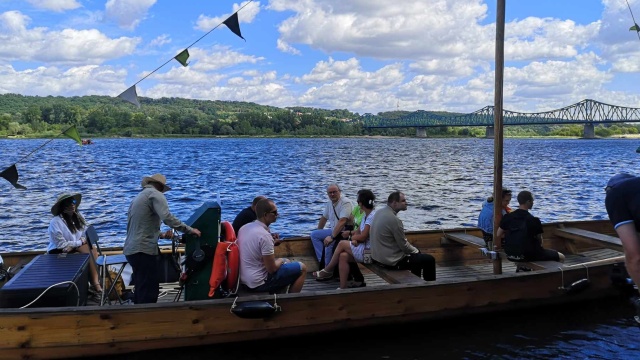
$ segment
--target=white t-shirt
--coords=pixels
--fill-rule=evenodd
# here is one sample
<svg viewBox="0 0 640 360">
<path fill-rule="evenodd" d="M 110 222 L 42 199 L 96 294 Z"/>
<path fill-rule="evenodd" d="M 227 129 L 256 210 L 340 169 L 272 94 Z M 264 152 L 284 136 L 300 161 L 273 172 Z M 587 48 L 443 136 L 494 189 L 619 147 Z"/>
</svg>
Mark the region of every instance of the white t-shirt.
<svg viewBox="0 0 640 360">
<path fill-rule="evenodd" d="M 272 255 L 275 253 L 273 239 L 267 226 L 261 222 L 256 220 L 241 227 L 236 241 L 240 254 L 240 282 L 252 289 L 264 284 L 268 276 L 268 272 L 264 264 L 263 256 L 268 255 Z"/>
<path fill-rule="evenodd" d="M 353 210 L 353 206 L 352 201 L 342 195 L 335 205 L 330 201 L 326 204 L 323 212 L 322 216 L 328 220 L 329 228 L 333 229 L 338 222 L 340 218 L 349 218 Z M 338 217 L 335 217 L 337 213 Z"/>
</svg>

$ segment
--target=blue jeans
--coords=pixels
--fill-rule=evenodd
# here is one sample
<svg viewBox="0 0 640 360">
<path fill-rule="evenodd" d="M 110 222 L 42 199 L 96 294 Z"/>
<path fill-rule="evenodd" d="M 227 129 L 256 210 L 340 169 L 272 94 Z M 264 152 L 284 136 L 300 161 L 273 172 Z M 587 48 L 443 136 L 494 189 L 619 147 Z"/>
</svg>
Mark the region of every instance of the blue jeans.
<svg viewBox="0 0 640 360">
<path fill-rule="evenodd" d="M 330 261 L 333 254 L 333 246 L 324 247 L 324 239 L 328 236 L 332 236 L 332 229 L 319 229 L 311 232 L 310 236 L 315 252 L 316 258 L 320 263 L 324 251 L 325 256 L 325 263 L 320 265 L 322 268 L 327 265 Z"/>
<path fill-rule="evenodd" d="M 271 294 L 276 293 L 280 290 L 294 283 L 301 274 L 302 268 L 299 262 L 290 262 L 280 266 L 276 272 L 269 274 L 264 284 L 250 290 L 252 291 L 261 292 L 268 292 Z"/>
</svg>

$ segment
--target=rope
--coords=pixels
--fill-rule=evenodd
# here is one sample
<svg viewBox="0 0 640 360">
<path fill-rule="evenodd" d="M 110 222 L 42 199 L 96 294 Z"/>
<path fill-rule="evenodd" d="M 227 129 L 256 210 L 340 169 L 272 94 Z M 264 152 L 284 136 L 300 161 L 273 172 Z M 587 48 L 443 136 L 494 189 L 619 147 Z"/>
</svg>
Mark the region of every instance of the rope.
<svg viewBox="0 0 640 360">
<path fill-rule="evenodd" d="M 34 303 L 39 299 L 48 291 L 52 288 L 59 285 L 66 284 L 72 284 L 76 290 L 77 294 L 77 305 L 75 306 L 79 306 L 80 302 L 80 295 L 79 290 L 76 284 L 72 281 L 64 281 L 52 285 L 50 286 L 46 289 L 37 297 L 32 301 L 24 306 L 20 307 L 20 309 L 23 309 L 28 307 Z"/>
<path fill-rule="evenodd" d="M 629 0 L 625 0 L 630 12 L 634 25 L 635 25 L 637 34 L 639 39 L 640 39 L 640 26 L 636 23 L 632 10 L 628 1 Z"/>
</svg>

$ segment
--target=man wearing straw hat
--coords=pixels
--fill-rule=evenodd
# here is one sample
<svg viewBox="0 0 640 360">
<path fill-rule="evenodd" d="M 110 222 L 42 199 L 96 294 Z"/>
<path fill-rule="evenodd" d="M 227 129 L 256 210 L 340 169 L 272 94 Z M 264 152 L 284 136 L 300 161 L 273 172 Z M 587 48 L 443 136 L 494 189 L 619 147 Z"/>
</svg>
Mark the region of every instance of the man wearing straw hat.
<svg viewBox="0 0 640 360">
<path fill-rule="evenodd" d="M 166 183 L 166 177 L 161 174 L 143 177 L 141 184 L 143 189 L 131 202 L 128 213 L 127 233 L 123 252 L 132 268 L 133 272 L 132 276 L 135 288 L 134 297 L 134 303 L 156 303 L 159 295 L 158 252 L 158 239 L 160 235 L 160 227 L 162 222 L 173 229 L 200 237 L 201 233 L 198 229 L 190 227 L 171 214 L 164 192 L 171 189 Z"/>
</svg>

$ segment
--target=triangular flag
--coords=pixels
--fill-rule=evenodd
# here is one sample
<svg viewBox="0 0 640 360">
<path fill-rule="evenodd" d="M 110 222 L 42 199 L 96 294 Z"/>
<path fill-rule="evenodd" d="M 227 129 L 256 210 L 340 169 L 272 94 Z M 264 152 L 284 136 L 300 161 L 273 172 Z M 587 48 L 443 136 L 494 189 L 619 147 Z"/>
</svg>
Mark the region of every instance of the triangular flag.
<svg viewBox="0 0 640 360">
<path fill-rule="evenodd" d="M 82 145 L 82 141 L 78 132 L 75 126 L 76 125 L 72 126 L 63 132 L 64 135 L 74 140 L 80 145 Z"/>
<path fill-rule="evenodd" d="M 135 105 L 139 108 L 141 106 L 138 100 L 136 89 L 135 85 L 133 85 L 118 96 L 118 97 L 123 99 Z"/>
<path fill-rule="evenodd" d="M 185 67 L 188 65 L 187 60 L 189 57 L 189 53 L 187 49 L 186 49 L 174 57 L 177 61 Z"/>
<path fill-rule="evenodd" d="M 0 173 L 0 177 L 4 178 L 12 184 L 15 188 L 23 190 L 26 190 L 27 188 L 17 183 L 19 177 L 17 169 L 15 164 L 12 165 Z"/>
<path fill-rule="evenodd" d="M 634 24 L 634 26 L 633 26 L 628 30 L 632 31 L 635 31 L 640 32 L 640 26 L 638 24 Z"/>
<path fill-rule="evenodd" d="M 235 13 L 232 15 L 223 22 L 231 31 L 241 38 L 246 41 L 247 40 L 242 37 L 240 30 L 239 24 L 238 17 L 237 13 Z"/>
</svg>

